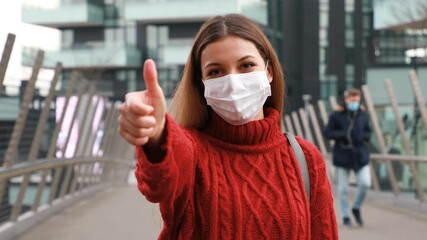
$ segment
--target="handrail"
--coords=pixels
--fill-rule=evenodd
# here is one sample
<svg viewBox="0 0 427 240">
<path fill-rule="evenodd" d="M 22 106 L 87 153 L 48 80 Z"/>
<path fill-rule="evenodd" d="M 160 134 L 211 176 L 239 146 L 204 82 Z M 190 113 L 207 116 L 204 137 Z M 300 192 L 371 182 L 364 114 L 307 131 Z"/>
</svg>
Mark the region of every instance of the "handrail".
<svg viewBox="0 0 427 240">
<path fill-rule="evenodd" d="M 0 168 L 0 181 L 6 179 L 38 171 L 56 168 L 58 167 L 67 166 L 73 164 L 87 163 L 98 162 L 111 162 L 127 166 L 131 168 L 134 166 L 132 163 L 123 161 L 123 159 L 108 157 L 89 157 L 80 157 L 65 159 L 42 159 L 32 162 L 26 162 L 15 164 L 11 166 Z"/>
<path fill-rule="evenodd" d="M 427 156 L 421 156 L 407 155 L 389 154 L 383 154 L 372 153 L 370 156 L 371 160 L 390 160 L 395 161 L 414 162 L 423 162 L 427 163 Z"/>
</svg>

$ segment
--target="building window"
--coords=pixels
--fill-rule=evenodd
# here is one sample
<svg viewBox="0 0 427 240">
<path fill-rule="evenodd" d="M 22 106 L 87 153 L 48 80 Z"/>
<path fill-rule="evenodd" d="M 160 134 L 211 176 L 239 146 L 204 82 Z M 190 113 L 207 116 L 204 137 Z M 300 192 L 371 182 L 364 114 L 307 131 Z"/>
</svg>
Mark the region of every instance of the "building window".
<svg viewBox="0 0 427 240">
<path fill-rule="evenodd" d="M 347 29 L 345 32 L 345 37 L 346 47 L 354 47 L 354 40 L 355 36 L 354 36 L 355 34 L 353 29 Z"/>
<path fill-rule="evenodd" d="M 320 79 L 320 97 L 323 99 L 327 100 L 329 97 L 330 96 L 337 96 L 337 76 L 333 75 L 327 75 Z"/>
<path fill-rule="evenodd" d="M 319 14 L 320 19 L 319 24 L 321 28 L 327 28 L 329 25 L 329 19 L 328 12 L 324 11 L 321 11 Z"/>
<path fill-rule="evenodd" d="M 345 0 L 345 11 L 348 12 L 354 12 L 355 4 L 355 0 Z"/>
<path fill-rule="evenodd" d="M 349 84 L 347 83 L 351 83 L 352 86 L 354 83 L 355 78 L 354 77 L 354 65 L 350 64 L 346 64 L 345 70 L 346 80 L 346 85 L 347 85 Z M 347 86 L 345 86 L 347 87 L 349 86 Z"/>
<path fill-rule="evenodd" d="M 68 49 L 72 47 L 74 40 L 74 32 L 71 30 L 62 30 L 61 33 L 61 44 L 62 49 Z"/>
<path fill-rule="evenodd" d="M 319 44 L 321 47 L 325 47 L 328 46 L 327 29 L 319 29 Z"/>
<path fill-rule="evenodd" d="M 354 62 L 354 49 L 350 48 L 346 48 L 345 57 L 345 63 L 348 64 L 353 64 Z"/>
<path fill-rule="evenodd" d="M 346 13 L 345 16 L 345 25 L 348 30 L 348 28 L 353 29 L 354 27 L 354 14 L 352 13 Z"/>
</svg>

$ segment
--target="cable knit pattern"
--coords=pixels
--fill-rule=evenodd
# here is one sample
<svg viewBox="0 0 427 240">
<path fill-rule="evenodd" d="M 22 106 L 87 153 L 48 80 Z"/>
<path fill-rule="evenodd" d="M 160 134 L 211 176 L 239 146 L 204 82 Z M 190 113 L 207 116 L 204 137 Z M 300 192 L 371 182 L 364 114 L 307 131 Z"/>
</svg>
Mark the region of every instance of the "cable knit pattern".
<svg viewBox="0 0 427 240">
<path fill-rule="evenodd" d="M 278 112 L 273 109 L 265 109 L 265 119 L 253 121 L 241 126 L 231 126 L 214 114 L 211 124 L 203 132 L 181 128 L 167 114 L 166 121 L 167 140 L 161 148 L 164 153 L 164 159 L 158 163 L 151 163 L 140 146 L 136 148 L 138 161 L 135 173 L 139 189 L 149 201 L 159 202 L 164 222 L 164 228 L 158 239 L 296 239 L 338 239 L 337 229 L 331 189 L 327 176 L 324 161 L 317 147 L 300 138 L 296 137 L 306 156 L 310 176 L 311 200 L 308 204 L 298 163 L 288 142 L 278 127 Z"/>
</svg>

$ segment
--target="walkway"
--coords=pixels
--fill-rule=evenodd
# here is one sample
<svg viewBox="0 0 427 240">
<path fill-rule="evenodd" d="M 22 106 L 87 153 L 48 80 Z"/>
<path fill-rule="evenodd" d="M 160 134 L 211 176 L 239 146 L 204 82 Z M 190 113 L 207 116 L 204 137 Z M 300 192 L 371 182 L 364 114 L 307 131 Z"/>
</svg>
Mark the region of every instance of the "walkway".
<svg viewBox="0 0 427 240">
<path fill-rule="evenodd" d="M 16 240 L 44 240 L 48 239 L 63 240 L 73 240 L 77 239 L 92 240 L 140 240 L 156 239 L 161 227 L 161 219 L 157 211 L 158 207 L 146 201 L 137 190 L 136 186 L 131 185 L 112 189 L 99 193 L 93 197 L 80 202 L 61 213 L 42 223 Z M 418 216 L 408 212 L 382 207 L 368 201 L 365 206 L 363 213 L 365 217 L 366 227 L 360 228 L 344 229 L 340 226 L 340 239 L 349 240 L 371 239 L 380 240 L 395 240 L 406 239 L 417 240 L 426 239 L 427 216 Z"/>
<path fill-rule="evenodd" d="M 158 207 L 146 201 L 144 197 L 140 194 L 134 185 L 122 187 L 115 188 L 102 192 L 100 192 L 93 197 L 79 202 L 79 203 L 66 209 L 61 213 L 40 224 L 16 240 L 75 240 L 77 239 L 86 240 L 145 240 L 156 239 L 161 228 L 161 218 L 157 212 Z"/>
</svg>

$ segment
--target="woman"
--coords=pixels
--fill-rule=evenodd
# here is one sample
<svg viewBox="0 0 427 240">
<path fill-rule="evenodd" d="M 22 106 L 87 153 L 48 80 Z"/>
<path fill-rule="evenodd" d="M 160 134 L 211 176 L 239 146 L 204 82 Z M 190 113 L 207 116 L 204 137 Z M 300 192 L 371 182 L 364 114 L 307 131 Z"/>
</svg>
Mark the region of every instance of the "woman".
<svg viewBox="0 0 427 240">
<path fill-rule="evenodd" d="M 148 59 L 144 65 L 144 74 L 147 90 L 127 94 L 126 101 L 120 108 L 119 131 L 128 142 L 136 146 L 137 158 L 137 168 L 135 172 L 139 189 L 150 202 L 159 202 L 164 226 L 158 239 L 338 239 L 332 195 L 322 155 L 314 145 L 298 138 L 307 160 L 310 177 L 310 203 L 306 195 L 297 160 L 281 130 L 284 93 L 284 82 L 280 64 L 271 45 L 258 26 L 243 16 L 231 14 L 209 19 L 201 28 L 195 39 L 181 82 L 172 100 L 168 114 L 161 88 L 158 84 L 154 62 Z"/>
</svg>

